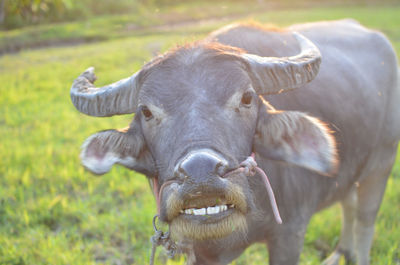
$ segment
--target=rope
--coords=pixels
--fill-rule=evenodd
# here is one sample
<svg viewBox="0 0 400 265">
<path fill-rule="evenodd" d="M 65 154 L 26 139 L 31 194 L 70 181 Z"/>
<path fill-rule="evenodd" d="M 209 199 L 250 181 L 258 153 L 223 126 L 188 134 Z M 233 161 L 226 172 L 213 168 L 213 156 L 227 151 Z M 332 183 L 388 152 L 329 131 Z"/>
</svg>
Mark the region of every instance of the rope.
<svg viewBox="0 0 400 265">
<path fill-rule="evenodd" d="M 151 251 L 150 260 L 150 265 L 154 265 L 155 256 L 156 252 L 156 248 L 161 245 L 162 245 L 167 252 L 168 259 L 169 258 L 173 258 L 175 255 L 177 251 L 177 246 L 172 240 L 170 237 L 170 233 L 168 232 L 164 232 L 158 229 L 156 225 L 156 221 L 159 215 L 155 215 L 153 218 L 153 226 L 155 233 L 151 238 L 152 247 Z"/>
<path fill-rule="evenodd" d="M 243 173 L 247 176 L 254 176 L 257 172 L 261 175 L 266 188 L 275 219 L 278 224 L 282 224 L 282 220 L 279 211 L 274 194 L 274 193 L 268 178 L 265 172 L 259 167 L 258 167 L 256 162 L 254 158 L 256 154 L 252 153 L 247 159 L 240 163 L 240 167 L 234 170 L 227 173 L 223 176 L 225 178 L 230 175 L 233 174 L 238 174 L 236 173 L 241 172 Z"/>
<path fill-rule="evenodd" d="M 270 202 L 273 212 L 275 219 L 278 224 L 282 224 L 282 220 L 279 211 L 273 191 L 268 178 L 264 171 L 260 168 L 258 167 L 254 168 L 263 176 L 264 183 L 266 187 Z"/>
<path fill-rule="evenodd" d="M 155 256 L 156 252 L 156 249 L 158 246 L 156 238 L 160 236 L 158 235 L 157 234 L 157 233 L 151 237 L 151 240 L 152 246 L 150 260 L 150 265 L 154 265 Z"/>
</svg>

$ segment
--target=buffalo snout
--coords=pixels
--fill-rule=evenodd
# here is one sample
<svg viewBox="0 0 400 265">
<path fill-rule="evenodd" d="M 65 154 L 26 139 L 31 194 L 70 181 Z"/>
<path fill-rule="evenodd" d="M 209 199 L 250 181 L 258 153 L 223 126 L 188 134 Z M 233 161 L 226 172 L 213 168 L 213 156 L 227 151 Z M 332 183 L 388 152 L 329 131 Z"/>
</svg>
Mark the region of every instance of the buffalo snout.
<svg viewBox="0 0 400 265">
<path fill-rule="evenodd" d="M 222 176 L 228 171 L 228 164 L 227 160 L 211 150 L 204 149 L 192 152 L 185 156 L 178 164 L 175 171 L 175 176 L 183 180 L 182 193 L 183 197 L 208 196 L 215 196 L 224 192 L 226 188 L 226 184 Z"/>
<path fill-rule="evenodd" d="M 197 149 L 190 152 L 177 162 L 175 169 L 175 179 L 165 182 L 161 197 L 162 205 L 160 218 L 170 224 L 171 236 L 176 239 L 181 238 L 189 238 L 199 240 L 224 237 L 234 232 L 243 233 L 247 230 L 246 217 L 248 203 L 243 187 L 232 181 L 231 177 L 225 177 L 226 173 L 231 171 L 228 160 L 221 154 L 211 149 Z"/>
</svg>

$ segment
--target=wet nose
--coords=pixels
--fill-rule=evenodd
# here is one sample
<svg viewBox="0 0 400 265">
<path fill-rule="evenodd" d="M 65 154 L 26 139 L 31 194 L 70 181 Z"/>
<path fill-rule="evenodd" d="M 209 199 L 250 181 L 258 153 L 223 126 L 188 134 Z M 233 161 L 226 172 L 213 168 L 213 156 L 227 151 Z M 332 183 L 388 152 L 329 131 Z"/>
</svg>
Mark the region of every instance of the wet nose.
<svg viewBox="0 0 400 265">
<path fill-rule="evenodd" d="M 228 162 L 217 154 L 209 150 L 202 150 L 200 151 L 192 152 L 183 159 L 179 165 L 177 174 L 184 177 L 184 181 L 185 191 L 191 193 L 215 193 L 222 192 L 225 186 L 223 179 L 221 177 L 226 173 L 228 166 Z"/>
<path fill-rule="evenodd" d="M 186 157 L 181 163 L 178 170 L 185 175 L 189 177 L 195 177 L 197 178 L 212 175 L 222 176 L 225 172 L 227 167 L 227 161 L 212 152 L 204 150 L 204 151 L 193 152 Z"/>
</svg>

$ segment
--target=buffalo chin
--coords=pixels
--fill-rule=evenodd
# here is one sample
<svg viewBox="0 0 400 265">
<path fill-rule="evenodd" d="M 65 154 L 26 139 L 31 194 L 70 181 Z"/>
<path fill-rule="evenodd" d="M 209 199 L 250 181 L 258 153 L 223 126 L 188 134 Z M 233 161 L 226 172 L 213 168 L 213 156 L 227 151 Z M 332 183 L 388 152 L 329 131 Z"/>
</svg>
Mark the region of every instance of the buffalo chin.
<svg viewBox="0 0 400 265">
<path fill-rule="evenodd" d="M 247 224 L 245 216 L 239 211 L 235 211 L 230 214 L 224 218 L 215 222 L 208 220 L 207 222 L 203 222 L 193 221 L 181 215 L 173 219 L 170 224 L 170 230 L 171 236 L 175 241 L 179 241 L 184 239 L 199 240 L 216 239 L 220 238 L 225 237 L 233 233 L 245 233 L 247 230 Z"/>
</svg>

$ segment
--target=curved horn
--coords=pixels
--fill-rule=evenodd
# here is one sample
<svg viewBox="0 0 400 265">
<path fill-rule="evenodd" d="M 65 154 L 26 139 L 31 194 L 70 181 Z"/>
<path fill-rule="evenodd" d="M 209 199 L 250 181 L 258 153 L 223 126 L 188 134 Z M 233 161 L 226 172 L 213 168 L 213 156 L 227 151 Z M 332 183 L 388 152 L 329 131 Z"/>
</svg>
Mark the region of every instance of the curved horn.
<svg viewBox="0 0 400 265">
<path fill-rule="evenodd" d="M 313 80 L 317 75 L 321 61 L 321 55 L 318 48 L 308 39 L 299 33 L 294 32 L 293 35 L 297 40 L 301 49 L 301 53 L 295 56 L 278 58 L 279 57 L 263 57 L 252 54 L 244 54 L 240 55 L 249 63 L 250 69 L 256 82 L 256 90 L 258 94 L 275 94 L 290 90 L 301 86 Z"/>
<path fill-rule="evenodd" d="M 135 79 L 139 72 L 136 73 L 130 77 L 121 80 L 117 82 L 103 87 L 97 88 L 93 84 L 96 79 L 94 72 L 94 68 L 90 67 L 77 78 L 74 81 L 70 91 L 71 100 L 74 105 L 79 111 L 91 116 L 103 117 L 108 116 L 133 113 L 136 111 L 137 103 L 137 98 L 139 90 L 136 83 Z"/>
</svg>

